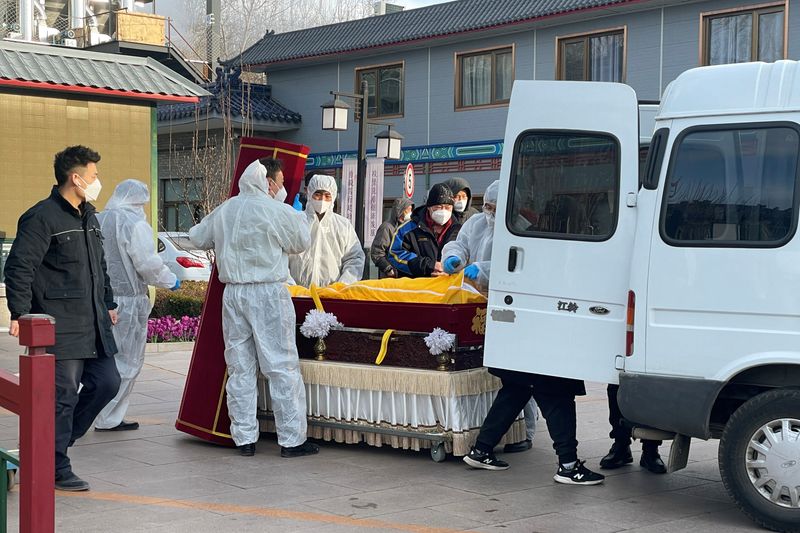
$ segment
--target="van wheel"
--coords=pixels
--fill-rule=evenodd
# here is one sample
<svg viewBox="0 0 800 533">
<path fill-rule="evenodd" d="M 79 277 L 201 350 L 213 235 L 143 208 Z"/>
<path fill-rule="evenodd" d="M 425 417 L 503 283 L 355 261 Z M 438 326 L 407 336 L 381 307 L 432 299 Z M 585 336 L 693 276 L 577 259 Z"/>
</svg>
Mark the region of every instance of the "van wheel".
<svg viewBox="0 0 800 533">
<path fill-rule="evenodd" d="M 776 531 L 791 533 L 800 533 L 800 390 L 783 389 L 766 392 L 752 398 L 735 411 L 727 423 L 720 441 L 718 460 L 723 483 L 733 499 L 743 512 L 761 526 Z"/>
</svg>

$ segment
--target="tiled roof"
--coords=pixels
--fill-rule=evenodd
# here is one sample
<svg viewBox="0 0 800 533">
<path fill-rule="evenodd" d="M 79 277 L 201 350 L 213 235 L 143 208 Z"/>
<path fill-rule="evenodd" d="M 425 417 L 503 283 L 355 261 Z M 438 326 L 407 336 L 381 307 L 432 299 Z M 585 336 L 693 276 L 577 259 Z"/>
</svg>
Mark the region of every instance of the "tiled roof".
<svg viewBox="0 0 800 533">
<path fill-rule="evenodd" d="M 156 100 L 179 100 L 190 101 L 207 94 L 203 89 L 152 59 L 114 54 L 108 54 L 37 44 L 4 41 L 0 43 L 0 86 L 20 86 L 50 90 L 93 93 L 125 97 L 132 97 Z"/>
<path fill-rule="evenodd" d="M 271 85 L 243 84 L 240 79 L 240 71 L 232 70 L 225 72 L 218 68 L 216 81 L 203 86 L 211 95 L 201 98 L 199 103 L 187 103 L 164 105 L 158 107 L 158 120 L 162 121 L 186 119 L 206 116 L 210 114 L 225 114 L 229 111 L 231 117 L 240 117 L 246 114 L 252 120 L 297 124 L 301 123 L 301 115 L 283 106 L 271 98 Z"/>
<path fill-rule="evenodd" d="M 262 39 L 237 57 L 226 62 L 231 65 L 264 65 L 294 60 L 342 53 L 489 29 L 504 26 L 524 23 L 560 15 L 629 3 L 641 3 L 643 0 L 460 0 L 406 11 L 291 32 L 265 35 Z"/>
</svg>

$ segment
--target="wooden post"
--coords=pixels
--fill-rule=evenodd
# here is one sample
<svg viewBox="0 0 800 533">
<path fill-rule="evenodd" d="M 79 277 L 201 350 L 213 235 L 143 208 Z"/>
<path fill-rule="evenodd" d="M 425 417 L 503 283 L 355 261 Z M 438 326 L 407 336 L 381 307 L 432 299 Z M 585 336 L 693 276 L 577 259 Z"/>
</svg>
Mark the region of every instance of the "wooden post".
<svg viewBox="0 0 800 533">
<path fill-rule="evenodd" d="M 27 355 L 21 355 L 19 361 L 19 383 L 20 395 L 19 410 L 20 466 L 24 471 L 24 480 L 20 485 L 20 533 L 50 533 L 54 531 L 55 505 L 54 479 L 55 415 L 55 366 L 54 356 L 46 353 L 46 348 L 55 345 L 55 319 L 46 315 L 25 315 L 19 319 L 20 333 L 20 345 L 29 347 Z"/>
</svg>

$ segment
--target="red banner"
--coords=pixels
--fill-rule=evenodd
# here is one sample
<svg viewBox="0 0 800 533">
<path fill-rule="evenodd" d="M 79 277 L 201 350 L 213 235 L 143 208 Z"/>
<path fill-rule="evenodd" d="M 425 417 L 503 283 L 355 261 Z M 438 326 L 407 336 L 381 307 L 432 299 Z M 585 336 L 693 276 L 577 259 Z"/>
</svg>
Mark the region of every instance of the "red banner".
<svg viewBox="0 0 800 533">
<path fill-rule="evenodd" d="M 198 333 L 186 381 L 182 400 L 176 424 L 176 429 L 209 441 L 232 446 L 233 442 L 230 436 L 230 425 L 225 396 L 225 386 L 227 378 L 222 329 L 222 298 L 224 286 L 219 280 L 214 267 L 207 292 Z M 230 196 L 239 195 L 238 180 L 245 168 L 256 159 L 272 157 L 282 161 L 287 196 L 286 203 L 291 205 L 302 184 L 306 161 L 310 147 L 269 139 L 242 137 Z"/>
</svg>

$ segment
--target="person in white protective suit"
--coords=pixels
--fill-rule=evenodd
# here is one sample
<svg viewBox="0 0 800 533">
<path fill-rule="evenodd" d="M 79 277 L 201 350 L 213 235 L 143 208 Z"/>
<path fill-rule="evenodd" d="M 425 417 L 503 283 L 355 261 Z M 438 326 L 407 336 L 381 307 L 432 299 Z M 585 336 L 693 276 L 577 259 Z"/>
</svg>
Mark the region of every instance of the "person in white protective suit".
<svg viewBox="0 0 800 533">
<path fill-rule="evenodd" d="M 222 322 L 228 378 L 226 386 L 228 411 L 231 419 L 231 435 L 242 456 L 253 456 L 260 431 L 256 417 L 258 368 L 267 378 L 279 443 L 282 457 L 294 457 L 318 453 L 320 447 L 307 441 L 306 397 L 295 340 L 295 312 L 286 284 L 288 277 L 288 255 L 303 253 L 312 242 L 305 216 L 279 200 L 286 197 L 282 184 L 283 176 L 278 160 L 266 158 L 248 165 L 239 181 L 240 194 L 225 201 L 189 231 L 189 236 L 194 245 L 202 249 L 214 249 L 220 281 L 225 284 L 223 297 Z"/>
<path fill-rule="evenodd" d="M 180 282 L 164 263 L 156 251 L 153 229 L 145 219 L 145 206 L 150 204 L 150 196 L 147 184 L 129 178 L 118 185 L 103 211 L 97 216 L 104 239 L 103 245 L 107 264 L 107 270 L 118 307 L 118 320 L 112 331 L 118 348 L 115 361 L 121 380 L 119 389 L 115 397 L 108 403 L 95 420 L 95 430 L 100 431 L 118 431 L 139 429 L 139 422 L 123 420 L 129 406 L 129 398 L 144 361 L 148 319 L 152 306 L 148 293 L 148 285 L 175 290 L 180 287 Z"/>
<path fill-rule="evenodd" d="M 365 255 L 362 245 L 351 222 L 346 218 L 333 212 L 333 205 L 337 195 L 337 186 L 334 178 L 326 175 L 314 175 L 310 180 L 307 188 L 308 200 L 305 210 L 311 233 L 311 246 L 306 252 L 290 257 L 290 272 L 295 283 L 305 287 L 313 285 L 324 287 L 336 282 L 351 283 L 361 280 L 364 271 Z"/>
<path fill-rule="evenodd" d="M 499 181 L 495 180 L 487 189 L 484 195 L 483 213 L 469 218 L 463 225 L 457 239 L 446 244 L 442 251 L 444 272 L 451 274 L 463 269 L 465 278 L 475 281 L 477 285 L 483 289 L 488 291 L 496 207 L 499 188 Z M 526 426 L 526 440 L 505 445 L 504 452 L 509 453 L 524 451 L 531 448 L 538 418 L 536 401 L 532 397 L 523 410 Z"/>
</svg>

